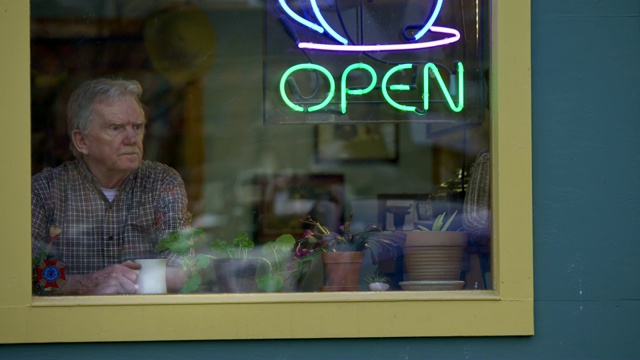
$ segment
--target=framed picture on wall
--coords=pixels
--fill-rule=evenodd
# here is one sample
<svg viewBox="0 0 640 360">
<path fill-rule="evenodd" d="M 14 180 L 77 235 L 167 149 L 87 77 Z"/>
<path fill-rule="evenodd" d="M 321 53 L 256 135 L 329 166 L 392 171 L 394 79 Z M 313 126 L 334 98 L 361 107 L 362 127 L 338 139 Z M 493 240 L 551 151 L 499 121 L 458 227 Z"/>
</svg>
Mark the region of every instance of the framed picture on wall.
<svg viewBox="0 0 640 360">
<path fill-rule="evenodd" d="M 430 227 L 434 219 L 434 202 L 430 194 L 378 194 L 378 222 L 383 230 L 408 231 L 416 229 L 419 225 Z"/>
<path fill-rule="evenodd" d="M 320 125 L 316 126 L 315 143 L 315 153 L 317 162 L 353 162 L 386 161 L 395 162 L 398 158 L 398 142 L 397 125 L 392 123 L 356 123 L 352 124 L 334 124 Z"/>
</svg>

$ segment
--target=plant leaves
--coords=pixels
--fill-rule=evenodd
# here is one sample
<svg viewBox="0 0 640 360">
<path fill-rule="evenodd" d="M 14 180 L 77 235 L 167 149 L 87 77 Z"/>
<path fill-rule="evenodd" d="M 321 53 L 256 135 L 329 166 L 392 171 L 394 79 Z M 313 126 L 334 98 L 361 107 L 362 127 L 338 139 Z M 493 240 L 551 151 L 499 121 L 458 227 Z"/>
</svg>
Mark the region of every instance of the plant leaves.
<svg viewBox="0 0 640 360">
<path fill-rule="evenodd" d="M 432 231 L 440 231 L 440 230 L 442 226 L 444 217 L 446 214 L 446 212 L 441 214 L 436 218 L 432 227 Z"/>
<path fill-rule="evenodd" d="M 199 287 L 202 281 L 202 280 L 199 274 L 195 274 L 189 278 L 185 283 L 181 290 L 179 291 L 182 293 L 190 293 L 196 291 Z"/>
<path fill-rule="evenodd" d="M 158 249 L 163 250 L 168 250 L 174 253 L 181 255 L 187 255 L 192 246 L 192 244 L 188 239 L 184 238 L 177 238 L 170 235 L 167 239 L 161 240 L 158 244 Z"/>
<path fill-rule="evenodd" d="M 168 250 L 177 254 L 182 255 L 188 254 L 190 250 L 196 248 L 198 243 L 197 240 L 205 236 L 205 231 L 201 229 L 181 229 L 179 230 L 174 230 L 170 232 L 158 243 L 157 248 L 159 250 Z"/>
<path fill-rule="evenodd" d="M 196 258 L 195 269 L 198 270 L 204 269 L 210 265 L 211 261 L 210 257 L 207 256 L 203 254 L 197 254 Z"/>
<path fill-rule="evenodd" d="M 442 231 L 446 231 L 452 222 L 457 213 L 457 209 L 444 225 L 441 230 Z M 444 217 L 444 214 L 443 215 Z"/>
<path fill-rule="evenodd" d="M 282 275 L 278 273 L 267 273 L 263 275 L 258 279 L 258 288 L 265 292 L 280 292 L 283 288 L 284 283 L 284 279 Z"/>
<path fill-rule="evenodd" d="M 293 249 L 295 245 L 295 238 L 290 234 L 283 234 L 276 239 L 273 245 L 274 245 L 274 249 L 279 250 L 285 252 L 293 250 Z"/>
<path fill-rule="evenodd" d="M 240 232 L 233 241 L 232 244 L 236 247 L 240 249 L 245 251 L 253 249 L 254 245 L 253 241 L 250 239 L 248 233 L 244 232 Z"/>
<path fill-rule="evenodd" d="M 214 253 L 216 253 L 222 255 L 226 257 L 230 256 L 229 251 L 230 253 L 231 245 L 221 240 L 214 240 L 214 241 L 210 243 L 210 247 Z"/>
</svg>

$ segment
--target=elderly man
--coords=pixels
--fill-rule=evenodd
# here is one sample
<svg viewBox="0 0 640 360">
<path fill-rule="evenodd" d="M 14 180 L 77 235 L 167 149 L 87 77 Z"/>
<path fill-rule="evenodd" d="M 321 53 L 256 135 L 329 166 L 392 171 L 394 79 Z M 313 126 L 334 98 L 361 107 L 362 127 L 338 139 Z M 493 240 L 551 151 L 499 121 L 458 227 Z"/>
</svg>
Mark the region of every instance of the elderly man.
<svg viewBox="0 0 640 360">
<path fill-rule="evenodd" d="M 137 271 L 141 266 L 132 260 L 147 258 L 168 258 L 167 288 L 170 292 L 179 290 L 185 279 L 176 257 L 168 253 L 157 253 L 156 243 L 171 231 L 188 227 L 190 218 L 184 184 L 178 173 L 173 169 L 160 163 L 143 160 L 143 142 L 146 120 L 140 100 L 142 89 L 137 81 L 98 79 L 84 83 L 72 93 L 68 106 L 68 133 L 71 139 L 70 147 L 76 158 L 55 168 L 47 168 L 32 177 L 32 252 L 34 257 L 45 255 L 66 265 L 66 283 L 54 293 L 66 295 L 111 294 L 130 294 L 136 292 Z"/>
</svg>

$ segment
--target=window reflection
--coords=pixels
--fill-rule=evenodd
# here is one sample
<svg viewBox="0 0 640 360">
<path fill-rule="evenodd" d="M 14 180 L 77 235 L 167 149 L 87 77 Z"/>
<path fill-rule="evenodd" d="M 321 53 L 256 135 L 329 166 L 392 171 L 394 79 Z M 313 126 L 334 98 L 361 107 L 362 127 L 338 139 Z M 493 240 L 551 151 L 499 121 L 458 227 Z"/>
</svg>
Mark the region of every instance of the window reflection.
<svg viewBox="0 0 640 360">
<path fill-rule="evenodd" d="M 372 102 L 354 105 L 349 124 L 341 117 L 320 117 L 335 124 L 304 123 L 307 118 L 283 125 L 264 118 L 281 116 L 281 123 L 296 116 L 272 107 L 276 94 L 269 93 L 270 75 L 277 77 L 279 63 L 287 61 L 283 54 L 264 54 L 264 27 L 270 32 L 273 21 L 265 17 L 267 4 L 254 1 L 195 1 L 187 3 L 135 1 L 31 1 L 32 117 L 32 173 L 73 160 L 66 128 L 67 102 L 72 91 L 84 81 L 99 77 L 115 77 L 137 80 L 143 87 L 142 101 L 148 122 L 144 139 L 145 159 L 165 163 L 178 171 L 185 183 L 193 227 L 206 231 L 192 239 L 194 247 L 182 255 L 184 268 L 195 275 L 187 290 L 201 292 L 250 291 L 317 291 L 368 290 L 366 275 L 375 274 L 386 278 L 392 291 L 410 290 L 433 290 L 459 286 L 453 281 L 464 281 L 463 289 L 490 288 L 490 208 L 488 191 L 489 125 L 486 98 L 487 43 L 469 41 L 454 50 L 442 50 L 411 55 L 410 60 L 417 62 L 426 53 L 450 64 L 463 59 L 468 76 L 467 99 L 475 99 L 462 116 L 473 120 L 428 122 Z M 445 221 L 455 214 L 449 228 L 469 233 L 458 278 L 442 284 L 436 276 L 416 285 L 405 271 L 406 232 L 433 227 L 439 215 L 446 212 Z M 311 218 L 337 235 L 351 214 L 350 229 L 357 235 L 375 226 L 388 244 L 367 250 L 354 285 L 327 285 L 327 269 L 320 256 L 303 257 L 304 250 L 332 250 L 304 240 L 305 230 L 315 230 L 305 219 Z M 227 257 L 212 246 L 217 240 L 230 242 L 245 235 L 254 244 L 246 258 L 259 258 L 250 290 L 239 290 L 235 283 L 223 288 L 218 277 L 224 270 L 216 270 L 216 260 Z M 460 8 L 446 2 L 439 17 L 463 30 L 463 36 L 474 38 L 476 4 Z M 364 10 L 377 24 L 385 21 L 373 7 Z M 350 2 L 339 2 L 345 14 L 355 13 L 358 7 Z M 406 2 L 398 1 L 385 4 L 393 10 L 407 8 Z M 277 238 L 288 233 L 295 239 L 293 245 L 284 240 L 276 247 Z M 229 272 L 237 279 L 244 266 Z M 310 93 L 299 81 L 302 94 Z"/>
</svg>

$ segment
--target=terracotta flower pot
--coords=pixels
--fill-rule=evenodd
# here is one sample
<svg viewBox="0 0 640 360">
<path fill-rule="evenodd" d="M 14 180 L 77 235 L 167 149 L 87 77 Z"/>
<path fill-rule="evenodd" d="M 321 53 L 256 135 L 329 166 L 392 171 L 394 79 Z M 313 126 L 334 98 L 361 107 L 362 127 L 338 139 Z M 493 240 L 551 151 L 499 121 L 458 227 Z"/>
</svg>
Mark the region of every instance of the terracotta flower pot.
<svg viewBox="0 0 640 360">
<path fill-rule="evenodd" d="M 326 291 L 355 291 L 359 290 L 358 281 L 364 256 L 363 252 L 357 251 L 355 252 L 328 252 L 322 254 L 322 260 L 324 265 L 325 285 L 321 290 Z"/>
<path fill-rule="evenodd" d="M 450 231 L 438 232 L 415 231 L 407 233 L 406 242 L 404 246 L 404 254 L 405 270 L 408 280 L 413 281 L 436 280 L 459 280 L 462 269 L 463 260 L 465 249 L 467 245 L 467 233 Z"/>
</svg>

